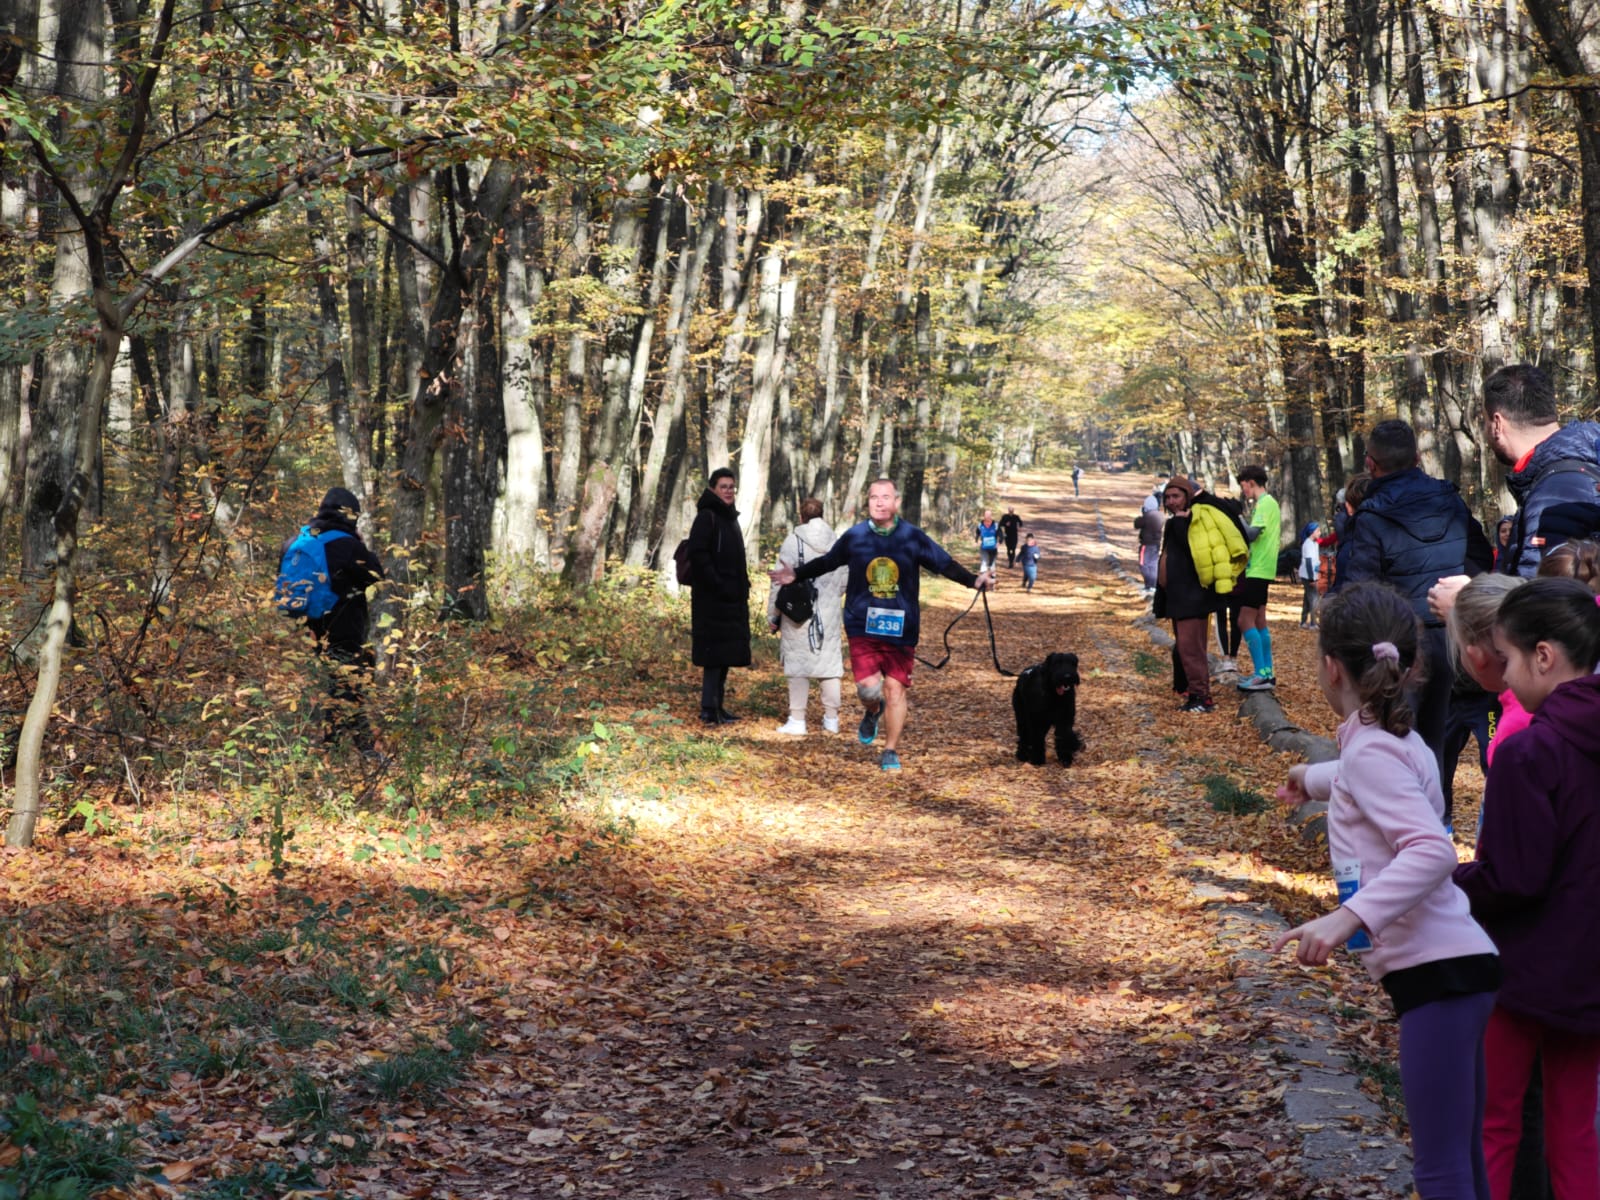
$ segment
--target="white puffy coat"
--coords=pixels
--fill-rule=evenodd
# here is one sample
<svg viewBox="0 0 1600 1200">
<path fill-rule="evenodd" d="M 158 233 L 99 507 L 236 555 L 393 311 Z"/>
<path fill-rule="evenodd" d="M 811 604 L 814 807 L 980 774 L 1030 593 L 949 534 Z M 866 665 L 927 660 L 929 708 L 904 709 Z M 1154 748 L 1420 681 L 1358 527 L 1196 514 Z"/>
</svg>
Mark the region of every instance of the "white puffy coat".
<svg viewBox="0 0 1600 1200">
<path fill-rule="evenodd" d="M 768 623 L 780 622 L 780 654 L 786 676 L 817 679 L 836 678 L 842 676 L 842 600 L 848 576 L 848 567 L 841 567 L 814 579 L 818 596 L 816 610 L 821 616 L 822 633 L 821 646 L 813 651 L 811 645 L 811 621 L 798 624 L 779 614 L 776 604 L 778 585 L 771 585 L 767 606 Z M 778 558 L 781 565 L 796 566 L 802 561 L 811 561 L 827 553 L 837 539 L 833 530 L 822 518 L 815 518 L 792 530 L 780 548 Z"/>
</svg>

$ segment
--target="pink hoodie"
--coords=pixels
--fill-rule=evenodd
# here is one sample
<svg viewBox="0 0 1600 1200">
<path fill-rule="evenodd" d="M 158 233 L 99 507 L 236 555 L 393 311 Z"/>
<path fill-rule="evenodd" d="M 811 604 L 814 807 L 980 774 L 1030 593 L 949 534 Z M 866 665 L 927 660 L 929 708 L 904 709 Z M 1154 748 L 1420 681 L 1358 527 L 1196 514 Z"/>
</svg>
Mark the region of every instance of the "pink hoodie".
<svg viewBox="0 0 1600 1200">
<path fill-rule="evenodd" d="M 1498 698 L 1502 706 L 1502 715 L 1496 723 L 1492 737 L 1485 751 L 1486 762 L 1491 765 L 1498 747 L 1504 739 L 1529 727 L 1532 720 L 1532 714 L 1522 707 L 1515 697 L 1514 693 L 1508 687 Z"/>
<path fill-rule="evenodd" d="M 1350 715 L 1339 727 L 1340 759 L 1310 766 L 1304 785 L 1311 798 L 1329 800 L 1328 840 L 1335 871 L 1345 865 L 1359 865 L 1359 890 L 1344 903 L 1371 933 L 1372 948 L 1362 953 L 1369 973 L 1376 980 L 1395 970 L 1447 958 L 1495 952 L 1494 944 L 1470 914 L 1467 897 L 1450 879 L 1458 861 L 1453 844 L 1443 830 L 1443 803 L 1434 756 L 1415 731 L 1400 739 L 1362 720 L 1359 712 Z"/>
</svg>

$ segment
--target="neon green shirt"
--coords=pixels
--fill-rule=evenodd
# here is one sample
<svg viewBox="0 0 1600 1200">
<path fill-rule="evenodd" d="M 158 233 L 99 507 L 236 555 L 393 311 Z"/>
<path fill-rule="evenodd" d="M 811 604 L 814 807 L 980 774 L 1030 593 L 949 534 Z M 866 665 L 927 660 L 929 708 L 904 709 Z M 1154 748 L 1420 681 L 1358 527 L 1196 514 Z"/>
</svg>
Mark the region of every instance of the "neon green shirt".
<svg viewBox="0 0 1600 1200">
<path fill-rule="evenodd" d="M 1277 563 L 1281 540 L 1281 512 L 1279 504 L 1270 494 L 1263 492 L 1257 499 L 1247 522 L 1262 529 L 1262 533 L 1251 543 L 1246 572 L 1246 578 L 1274 579 L 1277 574 Z"/>
</svg>

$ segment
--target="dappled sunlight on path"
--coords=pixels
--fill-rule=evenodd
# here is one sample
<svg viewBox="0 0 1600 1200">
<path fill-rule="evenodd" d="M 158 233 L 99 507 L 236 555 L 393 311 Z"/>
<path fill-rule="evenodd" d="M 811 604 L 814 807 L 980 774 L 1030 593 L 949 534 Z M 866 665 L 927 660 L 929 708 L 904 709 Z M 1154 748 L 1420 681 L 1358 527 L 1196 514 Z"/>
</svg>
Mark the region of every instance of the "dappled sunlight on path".
<svg viewBox="0 0 1600 1200">
<path fill-rule="evenodd" d="M 585 691 L 563 718 L 595 734 L 584 748 L 605 763 L 585 779 L 633 833 L 607 846 L 558 806 L 547 821 L 464 810 L 415 835 L 434 853 L 357 858 L 350 843 L 378 829 L 299 839 L 283 882 L 253 871 L 238 835 L 183 863 L 126 856 L 106 840 L 62 843 L 2 883 L 41 945 L 80 925 L 152 959 L 164 1003 L 233 1006 L 277 1041 L 240 1050 L 253 1069 L 175 1070 L 138 1101 L 102 1096 L 109 1112 L 160 1110 L 190 1133 L 179 1168 L 222 1182 L 293 1155 L 324 1189 L 373 1199 L 583 1196 L 683 1200 L 729 1195 L 793 1197 L 1356 1197 L 1383 1194 L 1382 1181 L 1357 1175 L 1320 1185 L 1301 1173 L 1303 1130 L 1284 1114 L 1285 1089 L 1301 1069 L 1302 996 L 1318 1009 L 1375 1007 L 1373 988 L 1356 978 L 1264 961 L 1260 926 L 1239 935 L 1239 913 L 1267 902 L 1298 920 L 1327 905 L 1324 852 L 1295 839 L 1276 812 L 1223 814 L 1205 801 L 1208 786 L 1259 802 L 1285 770 L 1228 704 L 1200 719 L 1176 713 L 1168 660 L 1133 623 L 1148 607 L 1127 575 L 1135 559 L 1131 523 L 1148 480 L 1090 473 L 1077 500 L 1066 474 L 1034 473 L 1007 481 L 996 509 L 1014 505 L 1045 551 L 1035 591 L 1006 569 L 990 604 L 999 663 L 1015 672 L 1058 650 L 1079 655 L 1078 729 L 1086 744 L 1071 768 L 1017 764 L 1010 678 L 995 670 L 981 601 L 950 630 L 948 667 L 916 669 L 899 773 L 884 773 L 853 733 L 859 709 L 847 699 L 840 735 L 779 736 L 786 688 L 772 666 L 739 673 L 729 687 L 744 721 L 709 733 L 686 725 L 658 686 Z M 448 1053 L 466 1029 L 475 1047 L 438 1089 L 379 1099 L 366 1079 L 398 1057 Z M 921 652 L 932 660 L 972 593 L 929 578 Z M 272 1098 L 290 1076 L 326 1087 L 342 1126 L 288 1118 Z M 106 913 L 76 909 L 85 877 L 101 895 L 152 896 L 149 907 Z M 1340 1118 L 1377 1147 L 1388 1132 Z M 318 1031 L 289 1052 L 293 1019 Z M 406 991 L 383 981 L 413 959 Z M 227 912 L 205 911 L 220 886 Z"/>
<path fill-rule="evenodd" d="M 1214 915 L 1189 878 L 1217 815 L 1196 805 L 1194 773 L 1216 768 L 1243 727 L 1219 712 L 1196 750 L 1160 679 L 1133 672 L 1131 622 L 1146 606 L 1107 565 L 1097 517 L 1128 523 L 1139 501 L 1131 479 L 1088 474 L 1080 501 L 1063 474 L 1010 480 L 998 510 L 1013 502 L 1046 551 L 1036 591 L 1026 594 L 1006 571 L 992 605 L 1000 663 L 1015 671 L 1060 648 L 1081 656 L 1080 729 L 1088 745 L 1071 770 L 1016 765 L 1009 681 L 994 671 L 980 605 L 954 627 L 946 670 L 916 669 L 900 774 L 884 774 L 851 734 L 784 739 L 762 713 L 714 738 L 726 760 L 655 806 L 679 809 L 678 820 L 641 823 L 639 839 L 610 868 L 649 884 L 631 903 L 577 893 L 548 911 L 549 921 L 597 903 L 617 951 L 538 967 L 554 991 L 516 997 L 516 1004 L 544 1014 L 505 1065 L 544 1129 L 529 1145 L 491 1141 L 433 1180 L 461 1196 L 623 1195 L 632 1197 L 773 1196 L 1283 1196 L 1311 1194 L 1295 1172 L 1295 1136 L 1277 1101 L 1292 1067 L 1272 1049 L 1285 1015 L 1241 1004 L 1229 988 L 1240 967 L 1219 945 Z M 1274 870 L 1217 846 L 1204 870 L 1241 888 L 1267 877 L 1293 895 L 1299 862 Z M 926 592 L 924 655 L 940 657 L 938 634 L 972 597 L 936 582 Z M 1244 847 L 1275 837 L 1275 818 L 1242 818 Z"/>
</svg>

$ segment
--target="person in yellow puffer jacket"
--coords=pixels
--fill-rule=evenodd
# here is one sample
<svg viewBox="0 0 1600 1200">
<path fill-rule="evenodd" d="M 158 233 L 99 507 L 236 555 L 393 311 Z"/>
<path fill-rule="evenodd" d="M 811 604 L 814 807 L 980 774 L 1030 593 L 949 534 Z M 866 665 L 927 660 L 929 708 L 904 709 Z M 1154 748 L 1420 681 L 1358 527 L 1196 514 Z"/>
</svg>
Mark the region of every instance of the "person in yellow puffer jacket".
<svg viewBox="0 0 1600 1200">
<path fill-rule="evenodd" d="M 1191 520 L 1188 534 L 1190 547 L 1201 584 L 1221 596 L 1232 593 L 1236 580 L 1244 574 L 1248 560 L 1249 548 L 1237 522 L 1217 504 L 1209 492 L 1201 491 L 1194 495 L 1191 506 Z"/>
</svg>

